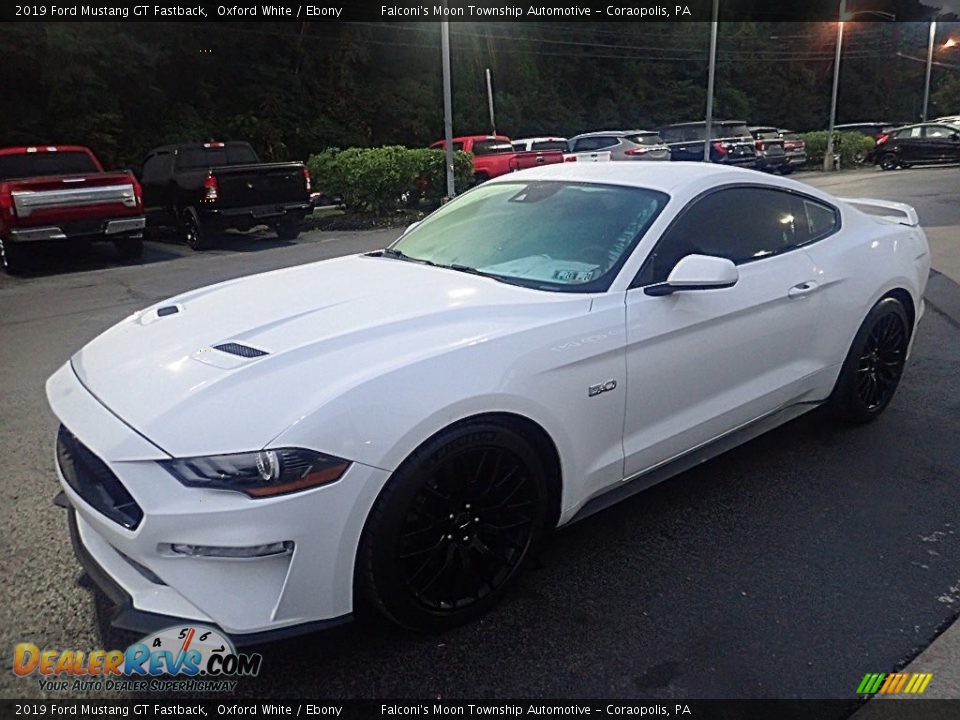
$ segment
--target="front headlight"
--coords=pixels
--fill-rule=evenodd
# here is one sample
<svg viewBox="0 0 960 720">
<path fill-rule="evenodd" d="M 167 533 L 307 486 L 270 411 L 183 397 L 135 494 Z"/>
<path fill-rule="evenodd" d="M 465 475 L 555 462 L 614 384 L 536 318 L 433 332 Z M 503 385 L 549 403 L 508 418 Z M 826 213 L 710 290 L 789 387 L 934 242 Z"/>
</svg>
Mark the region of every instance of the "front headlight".
<svg viewBox="0 0 960 720">
<path fill-rule="evenodd" d="M 308 450 L 292 448 L 278 449 L 236 454 L 166 460 L 158 462 L 179 481 L 186 486 L 229 490 L 242 492 L 253 498 L 273 496 L 307 489 L 332 483 L 339 479 L 350 465 L 349 461 Z"/>
</svg>

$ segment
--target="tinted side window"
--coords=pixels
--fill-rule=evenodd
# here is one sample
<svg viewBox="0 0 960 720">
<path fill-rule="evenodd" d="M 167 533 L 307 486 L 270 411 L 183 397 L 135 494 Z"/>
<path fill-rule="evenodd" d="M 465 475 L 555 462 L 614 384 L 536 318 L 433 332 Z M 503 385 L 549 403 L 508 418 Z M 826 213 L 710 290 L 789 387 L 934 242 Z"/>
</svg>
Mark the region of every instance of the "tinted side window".
<svg viewBox="0 0 960 720">
<path fill-rule="evenodd" d="M 639 284 L 645 285 L 664 281 L 680 259 L 692 253 L 722 257 L 741 264 L 786 251 L 829 234 L 837 227 L 839 221 L 833 209 L 814 200 L 772 189 L 750 187 L 721 190 L 694 201 L 664 234 L 645 263 L 638 278 Z"/>
<path fill-rule="evenodd" d="M 574 147 L 574 152 L 586 152 L 599 150 L 615 146 L 620 143 L 618 138 L 611 136 L 596 136 L 578 139 Z"/>
<path fill-rule="evenodd" d="M 225 154 L 227 163 L 231 165 L 240 164 L 256 164 L 258 159 L 252 148 L 244 144 L 236 145 L 231 144 L 225 147 Z"/>
<path fill-rule="evenodd" d="M 921 137 L 922 129 L 921 127 L 914 127 L 910 128 L 907 128 L 898 132 L 897 135 L 897 139 L 904 139 L 917 138 Z"/>
<path fill-rule="evenodd" d="M 473 142 L 473 155 L 483 155 L 498 154 L 514 152 L 513 146 L 509 143 L 495 140 L 482 140 Z"/>
<path fill-rule="evenodd" d="M 559 150 L 566 151 L 567 143 L 564 141 L 539 141 L 532 143 L 531 149 L 534 151 Z"/>
<path fill-rule="evenodd" d="M 955 134 L 958 131 L 942 126 L 929 126 L 925 128 L 925 137 L 930 138 L 948 138 Z"/>
</svg>

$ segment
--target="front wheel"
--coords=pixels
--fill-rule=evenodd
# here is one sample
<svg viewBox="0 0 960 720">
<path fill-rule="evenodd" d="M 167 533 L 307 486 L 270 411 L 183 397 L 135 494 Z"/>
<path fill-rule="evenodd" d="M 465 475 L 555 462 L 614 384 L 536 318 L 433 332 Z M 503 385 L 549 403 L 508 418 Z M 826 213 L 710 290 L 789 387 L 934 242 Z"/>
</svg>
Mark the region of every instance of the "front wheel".
<svg viewBox="0 0 960 720">
<path fill-rule="evenodd" d="M 911 330 L 907 313 L 899 299 L 887 297 L 877 303 L 868 314 L 857 333 L 843 365 L 836 385 L 828 402 L 828 407 L 838 419 L 851 424 L 867 423 L 879 416 L 890 402 L 898 386 L 905 365 Z"/>
<path fill-rule="evenodd" d="M 404 462 L 389 481 L 374 506 L 363 533 L 358 554 L 356 579 L 358 596 L 378 608 L 387 617 L 408 628 L 420 631 L 438 631 L 466 622 L 491 608 L 502 596 L 529 559 L 545 533 L 549 515 L 547 469 L 538 454 L 522 436 L 508 427 L 485 422 L 474 422 L 452 427 L 431 439 Z"/>
<path fill-rule="evenodd" d="M 891 153 L 886 153 L 881 156 L 879 163 L 881 170 L 887 171 L 896 169 L 899 165 L 899 161 L 895 154 Z"/>
</svg>

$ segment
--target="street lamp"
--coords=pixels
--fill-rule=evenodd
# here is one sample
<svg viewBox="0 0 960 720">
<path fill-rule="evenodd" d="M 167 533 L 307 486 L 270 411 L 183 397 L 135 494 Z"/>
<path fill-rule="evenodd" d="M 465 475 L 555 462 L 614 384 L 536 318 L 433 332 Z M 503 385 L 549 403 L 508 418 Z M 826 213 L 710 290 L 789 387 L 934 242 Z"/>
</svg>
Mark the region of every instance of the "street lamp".
<svg viewBox="0 0 960 720">
<path fill-rule="evenodd" d="M 926 122 L 928 118 L 928 106 L 933 55 L 937 22 L 931 20 L 929 28 L 929 33 L 927 55 L 923 99 L 921 121 Z"/>
<path fill-rule="evenodd" d="M 835 53 L 833 83 L 831 98 L 831 105 L 828 129 L 827 145 L 823 165 L 825 171 L 834 170 L 834 132 L 838 91 L 840 63 L 844 26 L 844 22 L 859 14 L 873 15 L 890 20 L 895 20 L 895 15 L 884 11 L 866 10 L 861 10 L 848 13 L 846 9 L 846 0 L 840 0 L 836 48 Z"/>
</svg>

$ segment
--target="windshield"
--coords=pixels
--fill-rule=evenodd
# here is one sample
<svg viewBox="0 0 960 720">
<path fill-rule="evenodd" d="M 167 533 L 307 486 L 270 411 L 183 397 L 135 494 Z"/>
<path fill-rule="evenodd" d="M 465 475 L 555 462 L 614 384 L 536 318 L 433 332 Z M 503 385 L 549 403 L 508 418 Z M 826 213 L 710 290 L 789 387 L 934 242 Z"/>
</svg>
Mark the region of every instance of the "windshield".
<svg viewBox="0 0 960 720">
<path fill-rule="evenodd" d="M 489 275 L 499 280 L 546 290 L 593 292 L 606 290 L 627 257 L 668 200 L 665 194 L 648 189 L 554 181 L 491 183 L 480 186 L 445 206 L 400 238 L 390 249 L 393 256 Z"/>
</svg>

